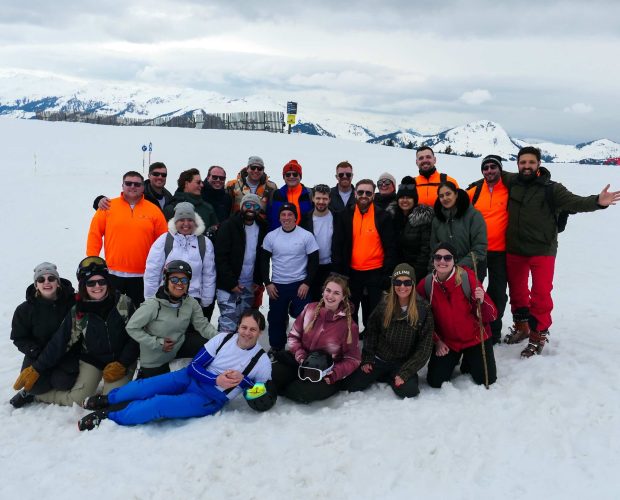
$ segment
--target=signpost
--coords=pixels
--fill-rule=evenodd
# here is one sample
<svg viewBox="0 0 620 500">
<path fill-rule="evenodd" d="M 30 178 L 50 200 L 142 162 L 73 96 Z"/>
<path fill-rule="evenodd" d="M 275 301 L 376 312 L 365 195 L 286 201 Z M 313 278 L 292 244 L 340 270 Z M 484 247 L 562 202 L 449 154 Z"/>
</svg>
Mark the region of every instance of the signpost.
<svg viewBox="0 0 620 500">
<path fill-rule="evenodd" d="M 295 124 L 296 122 L 297 106 L 297 102 L 293 102 L 289 101 L 288 103 L 287 101 L 287 114 L 288 134 L 292 133 L 291 132 L 291 126 Z"/>
<path fill-rule="evenodd" d="M 143 175 L 145 172 L 145 165 L 146 155 L 147 147 L 146 145 L 142 145 L 141 149 L 143 153 Z"/>
</svg>

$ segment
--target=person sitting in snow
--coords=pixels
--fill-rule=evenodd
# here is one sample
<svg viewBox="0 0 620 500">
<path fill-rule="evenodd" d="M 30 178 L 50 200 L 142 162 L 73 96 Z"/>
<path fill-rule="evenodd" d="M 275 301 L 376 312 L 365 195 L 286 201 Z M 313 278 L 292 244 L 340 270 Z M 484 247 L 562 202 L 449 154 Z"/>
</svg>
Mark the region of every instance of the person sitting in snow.
<svg viewBox="0 0 620 500">
<path fill-rule="evenodd" d="M 186 368 L 147 379 L 139 379 L 107 394 L 88 398 L 84 402 L 84 408 L 94 410 L 79 421 L 78 426 L 81 431 L 95 429 L 103 419 L 109 419 L 120 425 L 137 425 L 160 419 L 189 418 L 215 414 L 229 401 L 243 392 L 250 407 L 257 411 L 266 411 L 275 404 L 277 396 L 271 388 L 271 362 L 257 340 L 265 326 L 265 318 L 258 310 L 248 309 L 241 316 L 237 333 L 221 333 L 209 341 Z"/>
</svg>

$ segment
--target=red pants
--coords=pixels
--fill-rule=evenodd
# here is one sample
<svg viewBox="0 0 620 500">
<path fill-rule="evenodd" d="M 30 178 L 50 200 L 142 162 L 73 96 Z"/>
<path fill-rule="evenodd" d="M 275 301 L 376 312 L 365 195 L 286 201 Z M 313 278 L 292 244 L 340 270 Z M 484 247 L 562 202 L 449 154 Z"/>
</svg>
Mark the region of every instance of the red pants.
<svg viewBox="0 0 620 500">
<path fill-rule="evenodd" d="M 553 306 L 551 295 L 555 263 L 555 256 L 534 256 L 530 257 L 507 253 L 506 260 L 507 274 L 509 289 L 511 309 L 513 313 L 517 310 L 523 308 L 528 308 L 531 316 L 536 322 L 535 329 L 539 331 L 547 330 L 552 325 L 551 313 Z M 532 280 L 532 287 L 530 292 L 528 284 L 530 273 Z"/>
</svg>

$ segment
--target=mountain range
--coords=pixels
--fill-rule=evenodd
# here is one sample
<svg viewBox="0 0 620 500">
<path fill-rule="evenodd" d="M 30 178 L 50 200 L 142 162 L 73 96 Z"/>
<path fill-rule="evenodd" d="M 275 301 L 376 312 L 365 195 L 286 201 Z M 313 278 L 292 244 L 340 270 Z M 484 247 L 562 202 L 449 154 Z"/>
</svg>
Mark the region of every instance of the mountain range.
<svg viewBox="0 0 620 500">
<path fill-rule="evenodd" d="M 211 91 L 188 89 L 180 89 L 141 84 L 118 84 L 96 83 L 58 77 L 43 73 L 12 70 L 0 70 L 0 115 L 26 119 L 35 117 L 37 112 L 92 113 L 100 115 L 139 119 L 170 118 L 199 112 L 212 113 L 225 113 L 247 111 L 284 111 L 287 104 L 266 96 L 256 95 L 233 99 Z M 320 110 L 299 111 L 293 131 L 299 133 L 341 138 L 389 146 L 416 148 L 422 145 L 429 145 L 437 152 L 446 152 L 459 155 L 478 156 L 497 154 L 507 159 L 514 159 L 520 147 L 530 144 L 540 148 L 546 162 L 560 162 L 601 163 L 611 157 L 620 157 L 620 145 L 606 138 L 574 145 L 557 144 L 550 142 L 534 142 L 512 137 L 497 123 L 487 120 L 481 120 L 445 130 L 433 135 L 424 135 L 410 129 L 401 129 L 397 123 L 379 123 L 373 118 L 364 119 L 364 124 L 349 122 L 340 115 L 331 115 Z"/>
</svg>

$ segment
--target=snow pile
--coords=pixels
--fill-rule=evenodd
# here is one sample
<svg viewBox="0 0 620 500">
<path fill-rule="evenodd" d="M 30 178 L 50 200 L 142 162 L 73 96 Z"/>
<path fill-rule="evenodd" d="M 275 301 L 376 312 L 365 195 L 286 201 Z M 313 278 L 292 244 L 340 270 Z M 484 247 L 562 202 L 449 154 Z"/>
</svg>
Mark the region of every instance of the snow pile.
<svg viewBox="0 0 620 500">
<path fill-rule="evenodd" d="M 518 358 L 522 345 L 497 347 L 498 381 L 489 391 L 473 385 L 468 376 L 458 376 L 440 390 L 429 389 L 421 372 L 421 395 L 414 400 L 401 401 L 383 384 L 361 394 L 341 394 L 325 402 L 302 407 L 283 399 L 267 414 L 254 413 L 239 399 L 217 416 L 124 428 L 107 421 L 94 432 L 78 433 L 76 423 L 85 410 L 34 404 L 16 411 L 8 403 L 22 358 L 9 339 L 12 313 L 23 298 L 35 264 L 48 259 L 58 264 L 61 275 L 72 279 L 78 261 L 82 258 L 95 194 L 118 195 L 123 171 L 142 168 L 141 145 L 153 141 L 153 161 L 164 161 L 169 167 L 169 188 L 183 168 L 198 167 L 204 174 L 211 163 L 224 166 L 230 179 L 254 153 L 264 157 L 268 173 L 281 185 L 281 166 L 293 157 L 303 165 L 303 182 L 310 186 L 321 181 L 334 185 L 335 164 L 347 158 L 354 166 L 355 178 L 376 177 L 387 169 L 398 178 L 415 172 L 414 151 L 309 136 L 156 128 L 127 128 L 0 119 L 5 187 L 0 203 L 3 240 L 3 286 L 0 292 L 0 353 L 4 361 L 0 366 L 0 440 L 0 498 L 240 498 L 547 498 L 618 498 L 617 466 L 620 458 L 620 390 L 617 383 L 620 334 L 617 318 L 618 286 L 615 277 L 620 207 L 571 217 L 566 231 L 561 235 L 554 290 L 555 308 L 551 340 L 543 355 L 524 362 Z M 620 170 L 614 167 L 551 165 L 553 177 L 580 195 L 596 193 L 607 183 L 620 190 Z M 438 168 L 454 176 L 462 186 L 480 177 L 479 160 L 439 155 Z"/>
</svg>

